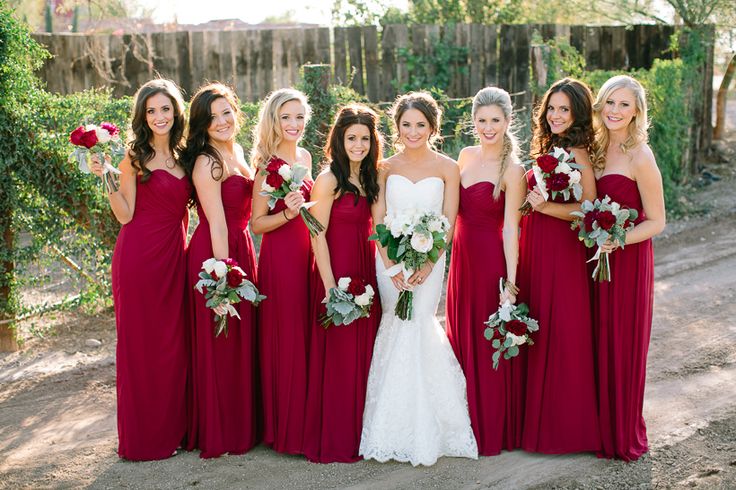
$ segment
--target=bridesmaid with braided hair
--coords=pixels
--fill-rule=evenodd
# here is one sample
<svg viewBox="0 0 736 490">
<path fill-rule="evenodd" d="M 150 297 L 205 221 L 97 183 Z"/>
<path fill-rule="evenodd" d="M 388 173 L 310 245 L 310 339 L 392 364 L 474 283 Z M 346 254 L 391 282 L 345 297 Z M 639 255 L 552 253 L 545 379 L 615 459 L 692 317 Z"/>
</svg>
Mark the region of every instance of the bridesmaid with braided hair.
<svg viewBox="0 0 736 490">
<path fill-rule="evenodd" d="M 480 141 L 480 145 L 463 148 L 458 159 L 461 179 L 459 211 L 456 222 L 448 281 L 446 331 L 466 378 L 470 418 L 480 454 L 486 456 L 497 455 L 504 449 L 513 449 L 519 446 L 523 395 L 523 388 L 520 357 L 501 362 L 497 370 L 492 369 L 492 350 L 483 335 L 487 318 L 504 301 L 516 302 L 516 276 L 519 253 L 519 239 L 520 207 L 523 203 L 526 191 L 523 168 L 519 164 L 519 146 L 511 128 L 513 107 L 509 93 L 497 87 L 486 87 L 478 92 L 473 99 L 472 116 L 475 131 Z M 505 281 L 497 301 L 493 291 L 498 291 L 500 278 Z"/>
</svg>

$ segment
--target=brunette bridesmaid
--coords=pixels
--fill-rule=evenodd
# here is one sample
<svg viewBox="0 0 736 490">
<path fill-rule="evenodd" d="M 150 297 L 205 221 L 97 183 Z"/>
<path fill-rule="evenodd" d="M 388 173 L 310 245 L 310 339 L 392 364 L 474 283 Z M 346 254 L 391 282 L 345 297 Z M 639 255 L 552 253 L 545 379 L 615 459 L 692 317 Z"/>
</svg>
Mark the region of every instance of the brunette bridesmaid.
<svg viewBox="0 0 736 490">
<path fill-rule="evenodd" d="M 108 195 L 115 218 L 123 225 L 117 239 L 112 261 L 112 285 L 115 307 L 117 335 L 116 365 L 117 385 L 118 455 L 129 460 L 156 460 L 170 457 L 183 441 L 186 430 L 185 395 L 187 366 L 185 297 L 186 269 L 185 251 L 187 206 L 191 188 L 179 159 L 186 124 L 182 96 L 173 82 L 161 78 L 146 83 L 136 93 L 131 125 L 132 133 L 127 152 L 119 166 L 121 172 L 119 190 Z M 95 155 L 91 169 L 96 174 L 102 177 L 102 165 Z"/>
<path fill-rule="evenodd" d="M 293 89 L 281 89 L 270 94 L 263 104 L 254 133 L 254 145 L 251 155 L 251 162 L 257 174 L 253 191 L 253 216 L 251 227 L 254 233 L 263 235 L 259 258 L 259 289 L 268 299 L 259 306 L 259 334 L 263 407 L 264 442 L 278 452 L 301 455 L 304 429 L 309 318 L 309 276 L 312 259 L 309 233 L 299 214 L 299 209 L 307 200 L 313 183 L 308 173 L 301 190 L 287 194 L 284 200 L 279 200 L 273 209 L 268 209 L 268 197 L 260 195 L 265 179 L 262 170 L 269 165 L 303 166 L 311 171 L 312 161 L 310 153 L 298 145 L 311 112 L 305 94 Z"/>
<path fill-rule="evenodd" d="M 595 283 L 594 324 L 596 330 L 598 361 L 598 384 L 600 428 L 602 441 L 601 456 L 629 461 L 636 460 L 648 450 L 645 422 L 642 415 L 646 372 L 646 362 L 651 330 L 653 307 L 653 252 L 651 238 L 661 232 L 666 224 L 662 180 L 653 154 L 647 143 L 647 107 L 644 89 L 635 79 L 627 76 L 616 76 L 604 83 L 593 106 L 599 158 L 594 168 L 598 182 L 598 196 L 610 196 L 612 200 L 639 213 L 635 227 L 626 233 L 625 247 L 620 249 L 616 244 L 607 244 L 602 248 L 610 253 L 611 281 Z"/>
<path fill-rule="evenodd" d="M 191 101 L 189 131 L 184 161 L 190 170 L 195 189 L 199 224 L 191 239 L 188 255 L 188 284 L 193 320 L 191 332 L 192 348 L 192 405 L 188 449 L 200 448 L 202 458 L 217 457 L 225 453 L 240 454 L 247 452 L 258 442 L 258 411 L 259 407 L 257 361 L 256 318 L 255 309 L 250 302 L 243 301 L 235 305 L 241 318 L 229 317 L 228 333 L 215 336 L 214 312 L 206 307 L 204 295 L 194 290 L 203 262 L 210 258 L 235 259 L 250 281 L 256 282 L 255 253 L 247 227 L 250 218 L 253 175 L 240 146 L 234 140 L 241 126 L 241 115 L 238 98 L 230 88 L 220 83 L 212 83 L 199 89 Z"/>
<path fill-rule="evenodd" d="M 377 295 L 374 242 L 368 240 L 372 230 L 371 205 L 376 201 L 379 189 L 377 163 L 381 158 L 381 142 L 378 132 L 379 120 L 377 115 L 367 107 L 355 104 L 340 109 L 329 135 L 325 154 L 330 165 L 316 179 L 312 193 L 315 204 L 310 211 L 327 229 L 312 240 L 316 265 L 312 273 L 311 327 L 309 357 L 309 371 L 304 443 L 304 453 L 310 461 L 322 463 L 358 461 L 367 381 L 375 338 L 380 320 L 380 300 Z M 371 286 L 375 293 L 370 316 L 345 326 L 322 327 L 318 319 L 325 311 L 323 300 L 341 277 L 353 278 Z"/>
<path fill-rule="evenodd" d="M 522 448 L 527 451 L 553 454 L 600 450 L 598 423 L 590 301 L 590 278 L 586 264 L 586 250 L 570 226 L 571 212 L 581 208 L 572 196 L 568 203 L 560 196 L 545 202 L 529 171 L 528 178 L 530 190 L 527 199 L 534 209 L 523 222 L 520 244 L 519 300 L 528 304 L 531 316 L 539 321 L 539 330 L 535 335 L 535 344 L 527 349 L 527 376 Z M 590 161 L 595 145 L 592 121 L 592 95 L 588 87 L 574 79 L 566 78 L 555 83 L 545 94 L 535 114 L 531 156 L 537 157 L 557 147 L 567 150 L 581 167 L 582 199 L 594 200 L 596 195 L 595 180 Z"/>
<path fill-rule="evenodd" d="M 519 257 L 519 211 L 526 194 L 523 168 L 519 164 L 519 150 L 516 138 L 510 129 L 513 109 L 510 96 L 505 90 L 495 87 L 487 87 L 478 92 L 473 99 L 472 120 L 481 145 L 462 149 L 458 161 L 461 179 L 459 212 L 456 222 L 448 281 L 447 304 L 447 334 L 466 377 L 470 417 L 480 455 L 490 456 L 519 447 L 523 396 L 523 357 L 501 362 L 497 370 L 492 369 L 492 348 L 483 335 L 488 316 L 497 310 L 500 301 L 516 302 L 516 276 Z M 504 288 L 499 297 L 492 293 L 499 290 L 499 279 L 504 280 Z"/>
</svg>

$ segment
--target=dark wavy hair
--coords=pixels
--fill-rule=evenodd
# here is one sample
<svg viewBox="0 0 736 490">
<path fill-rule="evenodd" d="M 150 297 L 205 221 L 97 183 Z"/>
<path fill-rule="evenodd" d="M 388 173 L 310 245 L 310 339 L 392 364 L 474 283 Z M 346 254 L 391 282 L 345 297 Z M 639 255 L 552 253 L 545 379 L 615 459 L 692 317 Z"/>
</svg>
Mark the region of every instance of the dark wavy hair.
<svg viewBox="0 0 736 490">
<path fill-rule="evenodd" d="M 141 182 L 145 182 L 150 178 L 151 172 L 147 167 L 147 163 L 153 159 L 156 153 L 151 143 L 153 133 L 146 120 L 147 102 L 150 97 L 160 93 L 165 95 L 170 99 L 174 113 L 173 125 L 169 134 L 169 148 L 177 164 L 183 148 L 184 135 L 186 127 L 185 111 L 183 98 L 179 89 L 173 81 L 165 79 L 155 79 L 149 81 L 140 87 L 134 97 L 134 106 L 131 124 L 131 135 L 128 145 L 132 166 L 142 173 Z"/>
<path fill-rule="evenodd" d="M 434 148 L 436 142 L 441 139 L 439 135 L 441 122 L 442 112 L 438 104 L 428 91 L 417 91 L 398 96 L 388 113 L 392 117 L 394 124 L 393 145 L 399 149 L 399 136 L 400 132 L 399 128 L 401 119 L 406 111 L 413 109 L 420 111 L 428 121 L 431 132 L 429 140 L 429 144 Z"/>
<path fill-rule="evenodd" d="M 592 113 L 593 96 L 589 87 L 583 83 L 573 78 L 564 78 L 554 83 L 544 95 L 541 102 L 537 107 L 534 114 L 533 123 L 534 127 L 531 148 L 531 157 L 537 157 L 550 151 L 554 147 L 568 148 L 584 147 L 589 155 L 594 155 L 596 147 Z M 573 121 L 569 128 L 561 135 L 553 134 L 547 120 L 547 112 L 550 98 L 554 94 L 560 92 L 566 94 L 570 101 Z"/>
<path fill-rule="evenodd" d="M 213 82 L 198 89 L 190 102 L 189 131 L 185 149 L 182 156 L 182 163 L 188 175 L 192 175 L 194 164 L 198 156 L 205 155 L 211 160 L 210 172 L 214 180 L 220 180 L 224 172 L 224 161 L 222 156 L 210 142 L 208 130 L 212 122 L 212 103 L 219 98 L 224 98 L 232 107 L 235 119 L 234 135 L 238 132 L 241 126 L 243 117 L 238 97 L 230 87 L 218 82 Z"/>
<path fill-rule="evenodd" d="M 380 120 L 376 113 L 365 105 L 359 104 L 350 104 L 339 109 L 328 137 L 325 153 L 331 171 L 338 181 L 334 192 L 342 195 L 349 192 L 355 194 L 355 204 L 357 205 L 359 193 L 359 188 L 349 181 L 350 173 L 350 160 L 345 149 L 344 140 L 346 130 L 351 126 L 358 124 L 366 126 L 369 130 L 370 136 L 370 149 L 361 163 L 359 174 L 359 180 L 368 200 L 372 204 L 377 200 L 379 191 L 378 178 L 378 163 L 382 157 L 382 140 L 378 131 Z"/>
</svg>

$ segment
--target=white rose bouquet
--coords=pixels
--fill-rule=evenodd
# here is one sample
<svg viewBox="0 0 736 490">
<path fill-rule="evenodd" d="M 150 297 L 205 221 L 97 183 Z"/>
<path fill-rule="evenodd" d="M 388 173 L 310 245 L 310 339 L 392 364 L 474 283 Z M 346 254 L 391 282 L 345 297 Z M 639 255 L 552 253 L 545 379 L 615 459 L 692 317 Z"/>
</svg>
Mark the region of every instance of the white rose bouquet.
<svg viewBox="0 0 736 490">
<path fill-rule="evenodd" d="M 255 285 L 245 278 L 246 274 L 233 259 L 218 260 L 213 257 L 203 262 L 202 266 L 203 270 L 199 273 L 199 280 L 194 287 L 199 292 L 205 294 L 206 306 L 215 312 L 215 337 L 224 332 L 227 337 L 227 322 L 228 316 L 240 317 L 238 312 L 233 305 L 239 303 L 242 298 L 256 306 L 266 297 L 260 294 Z"/>
<path fill-rule="evenodd" d="M 307 174 L 308 169 L 300 165 L 291 166 L 281 159 L 273 156 L 261 171 L 265 178 L 261 186 L 260 195 L 268 198 L 268 206 L 271 211 L 274 208 L 278 200 L 283 199 L 291 192 L 295 192 L 299 191 Z M 302 205 L 299 212 L 312 237 L 316 236 L 325 229 L 321 224 L 308 210 L 316 202 L 310 202 Z"/>
<path fill-rule="evenodd" d="M 388 257 L 398 263 L 384 272 L 388 275 L 393 276 L 401 269 L 407 278 L 428 261 L 437 262 L 442 251 L 446 248 L 447 233 L 450 227 L 449 221 L 445 216 L 430 212 L 419 213 L 409 212 L 387 214 L 383 224 L 376 225 L 376 232 L 368 238 L 379 241 L 381 245 L 387 248 Z M 412 304 L 413 298 L 413 290 L 400 291 L 398 302 L 395 309 L 395 313 L 401 320 L 411 320 L 413 312 Z"/>
<path fill-rule="evenodd" d="M 375 293 L 372 286 L 359 278 L 353 277 L 343 277 L 338 280 L 338 285 L 329 290 L 327 298 L 323 301 L 326 305 L 326 314 L 320 318 L 320 324 L 326 329 L 333 325 L 337 326 L 342 325 L 347 325 L 358 319 L 369 317 Z"/>
</svg>

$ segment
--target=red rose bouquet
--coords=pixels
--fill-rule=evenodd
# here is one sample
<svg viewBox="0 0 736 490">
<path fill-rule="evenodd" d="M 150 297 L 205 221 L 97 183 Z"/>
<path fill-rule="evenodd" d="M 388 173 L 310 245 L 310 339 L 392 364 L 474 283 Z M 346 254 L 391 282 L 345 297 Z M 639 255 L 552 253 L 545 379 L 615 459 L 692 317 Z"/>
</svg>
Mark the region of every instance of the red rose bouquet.
<svg viewBox="0 0 736 490">
<path fill-rule="evenodd" d="M 215 312 L 215 337 L 224 332 L 227 337 L 227 316 L 234 316 L 240 318 L 238 311 L 232 306 L 244 299 L 256 306 L 266 297 L 260 294 L 255 285 L 245 278 L 246 274 L 233 259 L 216 260 L 215 258 L 210 258 L 202 263 L 203 270 L 199 274 L 199 280 L 194 287 L 199 292 L 205 294 L 206 306 Z"/>
<path fill-rule="evenodd" d="M 520 346 L 534 344 L 530 334 L 539 330 L 538 322 L 528 316 L 529 309 L 526 304 L 513 305 L 506 301 L 499 308 L 496 312 L 491 315 L 485 323 L 487 327 L 484 331 L 485 338 L 490 341 L 494 352 L 492 356 L 493 368 L 497 370 L 502 354 L 504 359 L 509 359 L 518 355 Z"/>
<path fill-rule="evenodd" d="M 118 190 L 118 186 L 112 174 L 120 174 L 121 172 L 105 160 L 105 152 L 115 156 L 121 156 L 125 153 L 120 140 L 120 129 L 112 123 L 103 122 L 99 126 L 93 124 L 77 127 L 70 135 L 70 142 L 76 147 L 69 158 L 76 161 L 80 170 L 84 173 L 89 173 L 88 158 L 90 150 L 98 154 L 104 168 L 102 182 L 110 193 Z"/>
<path fill-rule="evenodd" d="M 369 316 L 375 293 L 371 285 L 366 283 L 360 278 L 343 277 L 338 280 L 338 286 L 329 289 L 328 296 L 325 300 L 327 313 L 319 319 L 321 324 L 326 330 L 331 325 L 347 325 L 360 318 L 365 318 Z"/>
<path fill-rule="evenodd" d="M 269 209 L 273 209 L 277 201 L 284 198 L 288 193 L 297 191 L 301 188 L 303 181 L 309 169 L 300 165 L 291 166 L 281 159 L 273 156 L 262 170 L 262 174 L 266 177 L 262 183 L 260 195 L 268 197 L 268 205 Z M 308 212 L 308 208 L 315 204 L 313 201 L 305 204 L 300 208 L 300 214 L 309 231 L 311 236 L 316 236 L 325 229 L 313 215 Z"/>
<path fill-rule="evenodd" d="M 611 281 L 609 254 L 601 251 L 601 246 L 610 240 L 616 243 L 623 249 L 625 242 L 626 232 L 634 227 L 634 222 L 638 216 L 638 211 L 634 209 L 624 208 L 618 203 L 612 200 L 606 195 L 603 200 L 597 199 L 593 202 L 587 200 L 582 203 L 581 210 L 572 213 L 576 218 L 571 225 L 572 229 L 579 230 L 578 237 L 589 249 L 597 245 L 598 249 L 593 257 L 588 262 L 596 259 L 597 263 L 592 276 L 595 281 Z"/>
<path fill-rule="evenodd" d="M 576 200 L 582 199 L 582 193 L 580 165 L 574 162 L 572 156 L 563 149 L 555 146 L 550 153 L 539 156 L 532 163 L 532 169 L 537 186 L 545 200 L 554 199 L 560 194 L 567 202 L 572 194 Z M 525 215 L 531 211 L 531 206 L 526 200 L 519 210 Z"/>
</svg>

